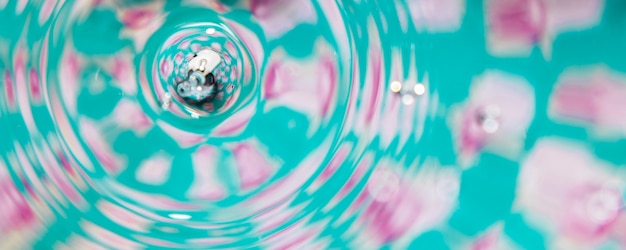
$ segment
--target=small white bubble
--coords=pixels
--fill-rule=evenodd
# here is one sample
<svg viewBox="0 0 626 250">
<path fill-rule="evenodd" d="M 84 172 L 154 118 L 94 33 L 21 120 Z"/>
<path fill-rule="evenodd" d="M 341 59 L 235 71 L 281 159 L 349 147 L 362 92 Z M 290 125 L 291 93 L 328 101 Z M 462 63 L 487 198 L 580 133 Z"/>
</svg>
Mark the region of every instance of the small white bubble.
<svg viewBox="0 0 626 250">
<path fill-rule="evenodd" d="M 390 88 L 392 92 L 397 93 L 401 91 L 402 87 L 402 83 L 398 81 L 394 81 L 392 82 L 391 83 Z"/>
<path fill-rule="evenodd" d="M 206 28 L 206 33 L 210 35 L 212 35 L 216 32 L 215 28 L 208 28 L 207 30 Z"/>
<path fill-rule="evenodd" d="M 406 105 L 409 105 L 413 104 L 414 101 L 414 97 L 410 95 L 403 95 L 402 98 L 402 103 Z"/>
<path fill-rule="evenodd" d="M 414 86 L 414 90 L 415 94 L 420 95 L 421 95 L 425 94 L 426 90 L 425 86 L 422 84 L 417 84 Z"/>
<path fill-rule="evenodd" d="M 485 119 L 482 123 L 482 126 L 483 130 L 487 133 L 495 133 L 499 128 L 499 123 L 498 121 L 494 119 L 488 118 L 489 119 Z"/>
<path fill-rule="evenodd" d="M 609 221 L 615 217 L 619 213 L 621 201 L 618 195 L 614 193 L 607 190 L 601 190 L 596 193 L 592 195 L 588 201 L 587 207 L 589 216 L 592 221 L 599 223 L 605 223 Z"/>
<path fill-rule="evenodd" d="M 500 124 L 499 117 L 501 113 L 500 108 L 495 105 L 487 105 L 480 110 L 478 114 L 478 121 L 483 130 L 487 133 L 494 133 L 500 128 Z"/>
</svg>

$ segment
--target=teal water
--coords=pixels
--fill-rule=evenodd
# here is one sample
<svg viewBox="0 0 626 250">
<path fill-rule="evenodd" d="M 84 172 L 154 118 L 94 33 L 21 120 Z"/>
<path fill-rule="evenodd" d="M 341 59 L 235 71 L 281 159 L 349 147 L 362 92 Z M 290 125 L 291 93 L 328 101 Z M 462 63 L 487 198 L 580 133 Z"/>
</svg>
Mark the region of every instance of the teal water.
<svg viewBox="0 0 626 250">
<path fill-rule="evenodd" d="M 584 249 L 619 249 L 626 243 L 624 205 L 624 126 L 614 105 L 623 105 L 622 95 L 608 96 L 618 101 L 605 104 L 575 90 L 572 99 L 593 102 L 592 109 L 576 105 L 559 108 L 561 88 L 571 81 L 592 82 L 602 71 L 621 86 L 624 72 L 624 3 L 616 0 L 602 1 L 599 20 L 591 24 L 547 32 L 540 40 L 499 52 L 496 45 L 507 39 L 490 36 L 497 30 L 489 21 L 490 1 L 351 1 L 63 1 L 0 1 L 0 85 L 4 91 L 0 103 L 0 179 L 20 195 L 4 195 L 0 218 L 10 222 L 0 225 L 6 248 L 135 249 L 258 249 L 566 249 L 583 241 Z M 175 84 L 188 72 L 184 66 L 200 48 L 210 48 L 227 57 L 216 98 L 201 109 L 189 105 L 175 93 Z M 617 199 L 614 213 L 611 199 L 583 213 L 585 218 L 600 213 L 601 222 L 578 219 L 578 210 L 563 218 L 547 212 L 574 203 L 562 197 L 588 197 L 577 193 L 579 186 L 608 185 Z M 546 197 L 534 194 L 535 166 L 565 166 L 545 175 Z M 592 189 L 590 201 L 605 190 Z M 575 195 L 565 192 L 571 179 Z M 620 86 L 609 93 L 623 93 Z M 394 81 L 403 86 L 395 92 Z"/>
</svg>

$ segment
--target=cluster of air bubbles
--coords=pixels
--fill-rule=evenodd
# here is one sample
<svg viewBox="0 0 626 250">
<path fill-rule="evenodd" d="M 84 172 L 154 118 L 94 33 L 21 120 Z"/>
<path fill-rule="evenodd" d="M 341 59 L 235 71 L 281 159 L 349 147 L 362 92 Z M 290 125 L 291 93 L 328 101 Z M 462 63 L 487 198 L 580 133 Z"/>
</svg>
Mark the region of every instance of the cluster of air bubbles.
<svg viewBox="0 0 626 250">
<path fill-rule="evenodd" d="M 218 82 L 215 74 L 223 75 L 223 72 L 216 72 L 216 70 L 222 62 L 220 54 L 212 50 L 207 49 L 200 51 L 189 61 L 187 67 L 188 73 L 183 81 L 176 83 L 176 93 L 189 105 L 195 106 L 212 100 L 217 92 L 217 86 Z"/>
<path fill-rule="evenodd" d="M 426 86 L 421 83 L 407 82 L 403 83 L 399 81 L 392 81 L 390 87 L 391 91 L 401 96 L 402 103 L 406 105 L 410 105 L 414 103 L 416 99 L 426 93 Z"/>
<path fill-rule="evenodd" d="M 161 108 L 165 110 L 169 110 L 170 107 L 172 103 L 172 97 L 170 93 L 165 93 L 161 98 Z"/>
<path fill-rule="evenodd" d="M 212 74 L 205 76 L 199 71 L 191 71 L 186 79 L 182 82 L 178 83 L 177 88 L 177 92 L 179 96 L 198 102 L 205 100 L 213 96 L 216 91 L 214 78 Z"/>
</svg>

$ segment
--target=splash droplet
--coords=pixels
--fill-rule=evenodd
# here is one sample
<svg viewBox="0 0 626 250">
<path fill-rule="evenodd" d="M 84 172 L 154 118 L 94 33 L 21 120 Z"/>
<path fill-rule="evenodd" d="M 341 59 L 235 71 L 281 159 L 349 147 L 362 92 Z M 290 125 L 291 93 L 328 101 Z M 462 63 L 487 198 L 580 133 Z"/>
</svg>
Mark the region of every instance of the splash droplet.
<svg viewBox="0 0 626 250">
<path fill-rule="evenodd" d="M 420 96 L 424 94 L 426 91 L 426 89 L 424 85 L 422 84 L 416 84 L 414 87 L 414 91 L 416 95 L 420 95 Z"/>
</svg>

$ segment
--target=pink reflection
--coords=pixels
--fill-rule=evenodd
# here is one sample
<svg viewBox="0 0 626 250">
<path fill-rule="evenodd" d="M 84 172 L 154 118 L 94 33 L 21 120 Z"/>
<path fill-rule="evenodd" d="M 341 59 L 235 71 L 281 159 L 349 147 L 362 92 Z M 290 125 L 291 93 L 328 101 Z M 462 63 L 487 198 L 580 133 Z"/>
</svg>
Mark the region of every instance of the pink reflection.
<svg viewBox="0 0 626 250">
<path fill-rule="evenodd" d="M 541 39 L 544 33 L 546 22 L 546 12 L 543 0 L 491 0 L 487 2 L 487 21 L 489 25 L 489 31 L 494 43 L 503 42 L 513 43 L 517 46 L 532 46 Z"/>
<path fill-rule="evenodd" d="M 607 239 L 615 229 L 618 218 L 623 212 L 623 204 L 622 195 L 625 185 L 624 176 L 611 170 L 611 166 L 597 160 L 583 146 L 555 139 L 544 139 L 538 141 L 523 164 L 518 183 L 518 201 L 525 212 L 533 220 L 542 220 L 544 225 L 552 229 L 566 241 L 588 247 L 593 247 Z M 566 172 L 567 178 L 563 177 Z"/>
<path fill-rule="evenodd" d="M 491 142 L 504 147 L 499 147 L 492 149 L 501 152 L 519 146 L 534 115 L 535 109 L 535 100 L 534 93 L 528 82 L 520 77 L 495 71 L 485 73 L 473 83 L 469 100 L 459 117 L 459 133 L 458 141 L 460 148 L 461 157 L 470 157 Z"/>
<path fill-rule="evenodd" d="M 548 56 L 551 48 L 547 47 L 558 34 L 567 31 L 587 28 L 599 22 L 604 8 L 604 0 L 487 0 L 485 5 L 488 28 L 488 47 L 491 52 L 502 55 L 507 54 L 527 54 L 535 44 L 541 41 L 545 41 L 542 47 Z"/>
<path fill-rule="evenodd" d="M 564 73 L 552 95 L 550 109 L 557 118 L 581 124 L 586 124 L 591 125 L 593 129 L 601 133 L 604 131 L 612 133 L 617 133 L 621 136 L 626 135 L 626 110 L 621 107 L 626 99 L 626 77 L 612 73 L 602 68 L 597 68 L 591 71 L 574 70 Z"/>
<path fill-rule="evenodd" d="M 235 113 L 227 118 L 219 125 L 216 128 L 213 132 L 214 135 L 219 136 L 233 136 L 237 135 L 242 132 L 247 126 L 251 118 L 254 114 L 256 110 L 256 104 L 250 104 Z M 224 94 L 221 91 L 220 94 Z"/>
<path fill-rule="evenodd" d="M 9 106 L 15 106 L 15 95 L 13 82 L 10 71 L 6 70 L 4 74 L 4 83 L 6 99 Z"/>
<path fill-rule="evenodd" d="M 146 184 L 153 185 L 161 185 L 167 182 L 169 178 L 171 170 L 172 170 L 171 157 L 164 154 L 158 154 L 144 160 L 139 166 L 136 173 L 136 179 L 141 182 Z"/>
<path fill-rule="evenodd" d="M 305 22 L 313 22 L 317 20 L 316 11 L 310 1 L 306 0 L 250 0 L 250 8 L 253 14 L 259 21 L 265 32 L 268 37 L 273 38 L 280 36 L 289 31 L 299 24 Z"/>
<path fill-rule="evenodd" d="M 19 230 L 29 225 L 37 220 L 35 215 L 27 201 L 24 199 L 23 195 L 15 186 L 12 179 L 8 178 L 3 178 L 0 182 L 0 207 L 0 233 L 6 234 L 14 230 Z"/>
<path fill-rule="evenodd" d="M 77 96 L 79 92 L 79 84 L 78 80 L 81 70 L 81 65 L 82 63 L 78 55 L 68 51 L 64 53 L 61 59 L 60 69 L 59 76 L 63 76 L 56 79 L 62 84 L 60 84 L 62 99 L 70 114 L 74 114 L 77 108 L 76 106 Z"/>
<path fill-rule="evenodd" d="M 132 8 L 126 10 L 122 12 L 121 19 L 122 23 L 127 27 L 131 29 L 139 29 L 148 26 L 156 15 L 156 11 L 146 8 Z"/>
<path fill-rule="evenodd" d="M 487 234 L 477 239 L 472 245 L 470 249 L 473 250 L 494 250 L 498 249 L 497 244 L 499 239 L 499 235 L 495 232 L 488 232 Z"/>
<path fill-rule="evenodd" d="M 84 119 L 80 121 L 80 134 L 83 139 L 91 151 L 99 162 L 109 174 L 116 174 L 123 170 L 125 165 L 123 161 L 110 147 L 110 143 L 107 139 L 102 133 L 102 129 L 97 126 L 95 122 Z"/>
<path fill-rule="evenodd" d="M 165 133 L 169 135 L 172 139 L 178 143 L 180 147 L 187 148 L 194 146 L 206 141 L 206 136 L 198 134 L 185 131 L 170 124 L 162 121 L 158 121 L 157 124 Z"/>
<path fill-rule="evenodd" d="M 259 150 L 255 145 L 248 143 L 238 144 L 232 151 L 234 155 L 240 180 L 241 190 L 248 190 L 257 187 L 267 180 L 275 170 L 276 166 L 270 162 L 270 159 L 259 151 Z"/>
<path fill-rule="evenodd" d="M 301 62 L 290 59 L 276 59 L 272 61 L 268 67 L 268 71 L 265 83 L 263 87 L 263 95 L 270 102 L 279 104 L 305 113 L 315 117 L 326 116 L 329 111 L 334 98 L 337 81 L 337 77 L 336 66 L 330 57 L 323 57 L 317 61 L 305 62 Z"/>
<path fill-rule="evenodd" d="M 116 124 L 120 126 L 125 128 L 129 128 L 133 130 L 138 134 L 142 134 L 148 131 L 153 125 L 153 121 L 145 114 L 140 106 L 136 102 L 126 99 L 122 99 L 115 108 L 113 112 L 113 116 Z"/>
<path fill-rule="evenodd" d="M 320 233 L 322 229 L 320 226 L 311 225 L 307 225 L 306 219 L 304 219 L 292 224 L 276 233 L 266 239 L 266 243 L 271 246 L 275 249 L 305 249 L 313 244 Z"/>
<path fill-rule="evenodd" d="M 465 12 L 465 0 L 415 0 L 411 1 L 406 1 L 415 26 L 419 29 L 424 29 L 431 32 L 451 32 L 459 29 Z"/>
<path fill-rule="evenodd" d="M 195 199 L 214 200 L 222 198 L 226 195 L 226 191 L 221 183 L 217 174 L 219 170 L 218 168 L 217 170 L 219 155 L 216 148 L 209 146 L 202 146 L 193 154 L 193 163 L 194 179 L 189 191 L 188 196 Z"/>
<path fill-rule="evenodd" d="M 41 88 L 39 78 L 39 76 L 36 70 L 31 68 L 29 72 L 29 83 L 30 91 L 32 98 L 36 101 L 40 101 L 42 97 L 41 94 Z"/>
<path fill-rule="evenodd" d="M 133 60 L 132 59 L 121 57 L 116 57 L 113 61 L 112 70 L 111 68 L 112 75 L 116 81 L 120 85 L 119 87 L 123 90 L 125 94 L 133 95 L 137 93 L 137 85 L 135 77 L 135 73 L 133 72 L 134 66 L 129 62 Z"/>
<path fill-rule="evenodd" d="M 100 201 L 96 206 L 101 213 L 110 220 L 126 228 L 140 232 L 144 232 L 148 230 L 148 227 L 150 223 L 150 220 L 128 210 L 128 208 L 123 207 L 116 204 L 105 201 Z"/>
<path fill-rule="evenodd" d="M 398 173 L 386 167 L 380 167 L 373 172 L 367 184 L 367 197 L 372 201 L 367 205 L 362 217 L 367 221 L 366 228 L 378 244 L 393 241 L 409 233 L 418 234 L 425 231 L 443 221 L 454 208 L 459 181 L 457 175 L 429 170 L 425 170 L 413 180 L 403 180 Z M 455 183 L 452 187 L 449 183 Z"/>
<path fill-rule="evenodd" d="M 56 0 L 44 0 L 42 5 L 41 10 L 39 13 L 39 18 L 38 20 L 40 24 L 42 24 L 49 20 L 50 17 L 54 10 L 55 6 L 56 5 L 58 1 Z"/>
</svg>

